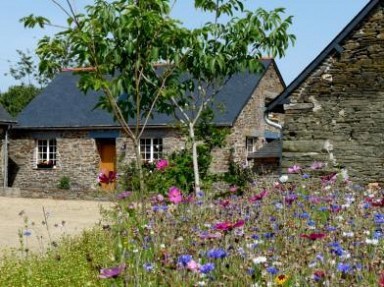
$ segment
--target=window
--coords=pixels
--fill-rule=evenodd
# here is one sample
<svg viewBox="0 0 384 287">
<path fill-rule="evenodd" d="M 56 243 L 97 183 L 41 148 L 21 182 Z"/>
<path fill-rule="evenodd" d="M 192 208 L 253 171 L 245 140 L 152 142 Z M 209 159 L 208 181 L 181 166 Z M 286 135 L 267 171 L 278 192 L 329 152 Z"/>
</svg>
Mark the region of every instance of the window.
<svg viewBox="0 0 384 287">
<path fill-rule="evenodd" d="M 255 137 L 247 137 L 246 140 L 246 145 L 247 153 L 248 155 L 256 151 L 257 142 L 257 138 Z"/>
<path fill-rule="evenodd" d="M 56 139 L 50 139 L 48 140 L 37 140 L 37 167 L 40 168 L 52 168 L 56 167 L 57 159 L 57 150 Z"/>
<path fill-rule="evenodd" d="M 159 159 L 162 157 L 163 143 L 161 138 L 147 138 L 145 139 L 140 139 L 140 152 L 144 161 L 148 161 L 151 162 L 155 160 Z"/>
</svg>

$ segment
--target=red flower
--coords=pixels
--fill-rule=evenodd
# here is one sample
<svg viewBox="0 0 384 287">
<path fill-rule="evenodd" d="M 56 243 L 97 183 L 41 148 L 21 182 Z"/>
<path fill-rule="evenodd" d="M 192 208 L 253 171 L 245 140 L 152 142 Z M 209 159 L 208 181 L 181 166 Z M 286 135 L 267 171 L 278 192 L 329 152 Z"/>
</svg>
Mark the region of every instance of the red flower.
<svg viewBox="0 0 384 287">
<path fill-rule="evenodd" d="M 366 198 L 365 201 L 370 203 L 373 207 L 384 207 L 384 197 L 380 199 L 374 198 Z"/>
<path fill-rule="evenodd" d="M 380 277 L 379 278 L 379 282 L 378 282 L 380 287 L 384 287 L 384 271 L 382 271 Z"/>
<path fill-rule="evenodd" d="M 302 238 L 306 238 L 314 241 L 315 240 L 322 239 L 326 237 L 326 234 L 324 233 L 312 233 L 310 234 L 301 234 L 300 237 Z"/>
<path fill-rule="evenodd" d="M 245 223 L 245 221 L 241 219 L 242 220 L 238 220 L 236 223 L 226 222 L 217 223 L 214 227 L 217 230 L 225 231 L 229 231 L 233 229 L 238 227 L 242 227 Z"/>
</svg>

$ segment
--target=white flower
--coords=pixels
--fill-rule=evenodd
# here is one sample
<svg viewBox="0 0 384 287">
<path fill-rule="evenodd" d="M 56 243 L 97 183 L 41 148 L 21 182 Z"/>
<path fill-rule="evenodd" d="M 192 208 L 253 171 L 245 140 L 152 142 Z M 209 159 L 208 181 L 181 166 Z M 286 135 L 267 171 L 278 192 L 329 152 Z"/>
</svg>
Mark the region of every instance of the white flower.
<svg viewBox="0 0 384 287">
<path fill-rule="evenodd" d="M 252 259 L 252 260 L 254 264 L 256 264 L 265 263 L 267 260 L 268 259 L 264 256 L 260 256 L 258 257 Z"/>
<path fill-rule="evenodd" d="M 279 179 L 280 182 L 283 183 L 287 182 L 288 180 L 288 175 L 281 175 Z"/>
<path fill-rule="evenodd" d="M 378 243 L 378 239 L 370 239 L 368 238 L 365 240 L 366 244 L 371 245 L 377 245 Z"/>
<path fill-rule="evenodd" d="M 354 235 L 354 233 L 352 232 L 343 232 L 343 236 L 346 237 L 353 237 Z"/>
</svg>

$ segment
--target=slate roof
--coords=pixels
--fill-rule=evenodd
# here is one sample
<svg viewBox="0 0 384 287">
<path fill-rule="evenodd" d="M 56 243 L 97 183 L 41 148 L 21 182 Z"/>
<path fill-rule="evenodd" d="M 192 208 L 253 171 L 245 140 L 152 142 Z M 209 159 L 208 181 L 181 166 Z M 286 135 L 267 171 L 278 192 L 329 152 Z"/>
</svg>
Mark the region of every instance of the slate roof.
<svg viewBox="0 0 384 287">
<path fill-rule="evenodd" d="M 15 121 L 4 108 L 4 107 L 0 105 L 0 125 L 9 124 L 14 124 L 16 123 L 16 119 Z"/>
<path fill-rule="evenodd" d="M 282 112 L 282 105 L 289 103 L 289 97 L 292 92 L 304 82 L 309 75 L 334 51 L 341 52 L 343 48 L 341 47 L 340 43 L 344 41 L 349 35 L 369 14 L 378 4 L 384 0 L 371 0 L 351 21 L 334 39 L 296 78 L 292 82 L 282 93 L 267 105 L 267 111 L 272 112 Z"/>
<path fill-rule="evenodd" d="M 85 95 L 76 87 L 79 76 L 75 75 L 71 72 L 62 72 L 22 111 L 18 117 L 18 126 L 14 128 L 44 129 L 75 128 L 119 128 L 118 123 L 114 122 L 112 115 L 101 109 L 94 109 L 101 94 L 91 91 Z M 273 59 L 262 60 L 265 70 L 258 74 L 251 74 L 247 72 L 234 75 L 222 89 L 216 97 L 216 103 L 220 103 L 224 104 L 225 108 L 224 112 L 216 111 L 215 124 L 227 126 L 232 125 L 256 88 L 268 67 L 273 63 L 277 69 Z M 175 122 L 174 117 L 161 114 L 157 114 L 148 123 L 148 127 L 166 126 Z"/>
</svg>

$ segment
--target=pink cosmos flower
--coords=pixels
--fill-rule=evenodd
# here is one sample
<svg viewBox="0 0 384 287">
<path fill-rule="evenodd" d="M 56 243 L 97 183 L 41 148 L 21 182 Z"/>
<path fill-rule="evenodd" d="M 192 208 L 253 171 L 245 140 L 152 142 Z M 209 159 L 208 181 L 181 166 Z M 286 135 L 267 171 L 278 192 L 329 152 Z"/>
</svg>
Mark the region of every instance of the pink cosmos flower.
<svg viewBox="0 0 384 287">
<path fill-rule="evenodd" d="M 245 221 L 241 219 L 242 220 L 238 220 L 236 223 L 226 222 L 228 221 L 222 222 L 215 224 L 214 228 L 217 230 L 225 231 L 229 231 L 233 229 L 238 227 L 242 227 L 245 223 Z"/>
<path fill-rule="evenodd" d="M 315 161 L 315 163 L 314 161 L 310 167 L 310 169 L 315 170 L 321 169 L 321 168 L 325 167 L 325 163 Z"/>
<path fill-rule="evenodd" d="M 192 259 L 193 260 L 190 260 L 187 264 L 187 269 L 188 269 L 194 272 L 198 272 L 200 268 L 200 264 L 197 263 L 197 262 Z"/>
<path fill-rule="evenodd" d="M 249 199 L 250 202 L 253 203 L 257 201 L 259 201 L 263 199 L 268 193 L 269 192 L 265 189 L 264 188 L 262 192 L 251 197 Z"/>
<path fill-rule="evenodd" d="M 237 192 L 238 188 L 236 185 L 231 185 L 229 189 L 229 191 L 233 193 Z"/>
<path fill-rule="evenodd" d="M 156 169 L 162 171 L 168 167 L 169 165 L 168 161 L 166 159 L 163 159 L 159 160 L 156 164 Z"/>
<path fill-rule="evenodd" d="M 104 268 L 100 270 L 100 273 L 99 278 L 103 279 L 114 278 L 118 277 L 124 270 L 126 266 L 124 263 L 120 265 L 115 267 L 109 268 Z"/>
<path fill-rule="evenodd" d="M 299 173 L 301 171 L 301 167 L 297 165 L 293 165 L 293 166 L 288 168 L 288 173 L 292 174 L 295 173 Z"/>
<path fill-rule="evenodd" d="M 182 202 L 183 199 L 181 191 L 177 188 L 178 187 L 173 186 L 169 189 L 168 194 L 168 198 L 171 203 L 178 204 L 181 202 Z"/>
</svg>

